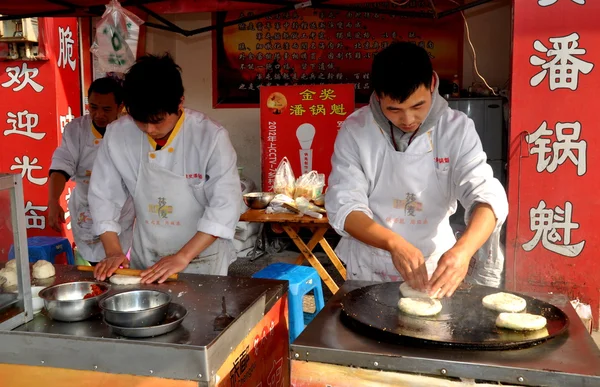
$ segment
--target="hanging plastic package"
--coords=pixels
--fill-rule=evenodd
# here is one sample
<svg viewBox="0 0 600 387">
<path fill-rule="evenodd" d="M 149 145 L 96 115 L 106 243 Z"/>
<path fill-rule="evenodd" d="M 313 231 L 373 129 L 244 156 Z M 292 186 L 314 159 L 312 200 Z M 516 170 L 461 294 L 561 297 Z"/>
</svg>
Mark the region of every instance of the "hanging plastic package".
<svg viewBox="0 0 600 387">
<path fill-rule="evenodd" d="M 111 0 L 100 20 L 96 25 L 96 29 L 95 40 L 90 49 L 94 56 L 100 72 L 107 73 L 125 73 L 129 68 L 135 62 L 138 42 L 140 25 L 144 22 L 133 13 L 123 8 L 117 0 Z"/>
</svg>

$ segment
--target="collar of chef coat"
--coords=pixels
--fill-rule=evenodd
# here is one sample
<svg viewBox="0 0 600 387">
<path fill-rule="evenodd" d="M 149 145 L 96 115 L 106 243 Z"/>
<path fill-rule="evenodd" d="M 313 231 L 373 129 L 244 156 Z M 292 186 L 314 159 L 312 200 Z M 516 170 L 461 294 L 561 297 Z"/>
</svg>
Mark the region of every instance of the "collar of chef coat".
<svg viewBox="0 0 600 387">
<path fill-rule="evenodd" d="M 181 128 L 185 119 L 185 112 L 186 111 L 182 110 L 182 113 L 177 122 L 173 130 L 170 134 L 168 140 L 161 148 L 161 149 L 165 149 L 171 144 L 173 140 L 177 135 Z M 148 134 L 147 136 L 148 140 L 153 150 L 155 150 L 157 146 L 157 144 L 155 140 L 151 138 Z"/>
</svg>

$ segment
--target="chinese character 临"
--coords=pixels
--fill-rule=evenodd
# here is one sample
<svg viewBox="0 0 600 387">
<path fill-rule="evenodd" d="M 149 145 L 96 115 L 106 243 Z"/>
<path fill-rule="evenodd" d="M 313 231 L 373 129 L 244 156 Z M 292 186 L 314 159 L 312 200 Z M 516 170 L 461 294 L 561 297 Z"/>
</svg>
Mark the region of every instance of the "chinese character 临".
<svg viewBox="0 0 600 387">
<path fill-rule="evenodd" d="M 42 91 L 44 87 L 33 80 L 38 74 L 39 70 L 36 68 L 29 69 L 26 62 L 23 62 L 21 68 L 17 67 L 7 67 L 5 70 L 10 79 L 0 85 L 3 87 L 8 88 L 15 84 L 19 85 L 12 89 L 15 93 L 23 89 L 28 85 L 29 85 L 38 93 Z"/>
<path fill-rule="evenodd" d="M 59 122 L 60 120 L 61 133 L 64 133 L 64 127 L 76 117 L 72 115 L 72 112 L 70 106 L 68 108 L 67 114 L 63 116 L 64 115 L 60 115 Z"/>
<path fill-rule="evenodd" d="M 29 201 L 26 203 L 25 210 L 26 228 L 28 229 L 32 228 L 44 230 L 45 228 L 45 216 L 41 215 L 38 215 L 38 211 L 42 212 L 47 210 L 48 207 L 44 206 L 34 206 L 32 202 Z"/>
<path fill-rule="evenodd" d="M 302 105 L 298 104 L 296 105 L 292 105 L 290 108 L 290 114 L 299 116 L 303 115 L 306 111 Z"/>
<path fill-rule="evenodd" d="M 36 185 L 43 185 L 47 182 L 48 178 L 46 177 L 40 178 L 36 178 L 32 176 L 32 170 L 41 170 L 43 166 L 37 165 L 39 159 L 35 158 L 30 162 L 29 156 L 23 156 L 22 162 L 19 157 L 15 157 L 14 160 L 16 164 L 11 166 L 9 170 L 16 170 L 20 169 L 22 178 L 26 176 L 29 182 Z"/>
<path fill-rule="evenodd" d="M 26 136 L 36 140 L 40 140 L 45 137 L 46 133 L 35 133 L 31 130 L 38 126 L 38 114 L 29 113 L 26 109 L 25 111 L 15 113 L 9 112 L 7 113 L 8 119 L 5 121 L 12 126 L 12 129 L 8 129 L 4 131 L 4 135 L 7 136 L 11 134 L 18 134 Z"/>
<path fill-rule="evenodd" d="M 552 142 L 551 138 L 553 131 L 547 127 L 545 120 L 536 131 L 526 137 L 528 144 L 534 144 L 529 153 L 538 157 L 536 170 L 539 172 L 547 171 L 551 173 L 553 172 L 568 159 L 577 167 L 577 175 L 581 176 L 585 174 L 587 170 L 587 142 L 579 139 L 581 132 L 581 125 L 579 122 L 567 123 L 557 123 L 555 131 L 556 135 L 556 141 Z"/>
<path fill-rule="evenodd" d="M 304 101 L 313 100 L 313 96 L 317 93 L 315 92 L 307 89 L 299 93 L 302 97 L 303 102 Z"/>
<path fill-rule="evenodd" d="M 74 52 L 73 48 L 74 44 L 73 34 L 69 26 L 65 29 L 61 27 L 58 28 L 59 44 L 59 52 L 58 59 L 57 63 L 58 67 L 66 68 L 67 63 L 71 69 L 75 71 L 76 62 L 73 58 Z"/>
<path fill-rule="evenodd" d="M 336 96 L 333 89 L 323 89 L 320 94 L 320 99 L 325 101 L 326 100 L 333 100 Z"/>
<path fill-rule="evenodd" d="M 543 7 L 548 6 L 555 4 L 559 0 L 538 0 L 538 4 Z M 573 2 L 580 5 L 584 5 L 586 0 L 570 0 Z"/>
<path fill-rule="evenodd" d="M 581 253 L 585 244 L 585 240 L 575 244 L 571 244 L 571 230 L 579 228 L 579 224 L 571 222 L 572 212 L 572 203 L 566 201 L 564 210 L 557 206 L 554 209 L 546 208 L 546 204 L 542 199 L 537 208 L 530 208 L 530 230 L 535 233 L 532 239 L 528 242 L 522 245 L 524 251 L 532 251 L 538 244 L 541 240 L 543 248 L 563 256 L 570 257 L 576 257 Z M 562 230 L 562 235 L 557 231 Z M 557 242 L 563 242 L 559 245 Z"/>
<path fill-rule="evenodd" d="M 548 49 L 541 41 L 537 40 L 534 43 L 534 48 L 539 52 L 544 53 L 552 60 L 547 60 L 535 55 L 530 56 L 530 63 L 535 66 L 540 66 L 542 70 L 530 79 L 530 85 L 534 87 L 539 85 L 545 78 L 549 74 L 549 80 L 550 90 L 554 90 L 562 88 L 573 90 L 577 90 L 579 73 L 587 74 L 592 71 L 594 64 L 585 61 L 575 56 L 586 54 L 586 50 L 578 47 L 578 42 L 579 36 L 576 32 L 564 37 L 548 38 L 553 45 L 553 49 Z"/>
</svg>

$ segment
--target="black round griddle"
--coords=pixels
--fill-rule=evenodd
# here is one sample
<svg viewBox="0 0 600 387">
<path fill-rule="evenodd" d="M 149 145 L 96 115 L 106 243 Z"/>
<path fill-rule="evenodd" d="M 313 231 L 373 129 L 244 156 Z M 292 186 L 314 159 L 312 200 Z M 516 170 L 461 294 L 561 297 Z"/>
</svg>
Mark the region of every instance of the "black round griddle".
<svg viewBox="0 0 600 387">
<path fill-rule="evenodd" d="M 444 346 L 451 346 L 464 348 L 497 350 L 523 348 L 539 344 L 566 331 L 569 323 L 567 315 L 560 309 L 546 302 L 514 292 L 509 292 L 524 298 L 527 302 L 526 312 L 544 316 L 547 320 L 546 328 L 538 331 L 522 332 L 498 328 L 494 324 L 499 313 L 483 307 L 482 298 L 487 295 L 502 291 L 496 288 L 464 284 L 449 298 L 442 299 L 443 310 L 437 315 L 430 317 L 418 317 L 405 314 L 398 309 L 398 302 L 401 295 L 399 289 L 400 282 L 387 282 L 356 289 L 343 296 L 341 319 L 345 324 L 358 333 L 380 341 L 405 344 Z"/>
</svg>

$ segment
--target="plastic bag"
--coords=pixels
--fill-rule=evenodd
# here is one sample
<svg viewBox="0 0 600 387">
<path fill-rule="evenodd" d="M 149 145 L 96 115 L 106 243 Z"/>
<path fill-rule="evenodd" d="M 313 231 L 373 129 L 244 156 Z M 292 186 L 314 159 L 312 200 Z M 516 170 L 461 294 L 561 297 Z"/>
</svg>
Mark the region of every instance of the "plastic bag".
<svg viewBox="0 0 600 387">
<path fill-rule="evenodd" d="M 290 163 L 286 156 L 281 161 L 276 171 L 273 189 L 275 194 L 282 194 L 288 196 L 289 198 L 293 198 L 295 189 L 295 177 Z"/>
<path fill-rule="evenodd" d="M 143 24 L 142 20 L 134 14 L 123 8 L 117 0 L 111 0 L 100 20 L 96 25 L 96 29 L 95 40 L 90 49 L 94 56 L 102 72 L 124 73 L 135 63 L 139 34 L 139 26 Z"/>
<path fill-rule="evenodd" d="M 592 316 L 591 305 L 583 303 L 577 299 L 575 300 L 571 300 L 571 304 L 584 324 L 587 330 L 591 333 L 592 331 Z"/>
<path fill-rule="evenodd" d="M 295 199 L 301 197 L 302 197 L 308 200 L 313 200 L 317 198 L 322 195 L 323 188 L 325 184 L 325 178 L 324 174 L 319 174 L 314 170 L 301 176 L 296 182 L 296 188 L 294 196 Z"/>
<path fill-rule="evenodd" d="M 268 214 L 279 213 L 294 213 L 282 205 L 285 203 L 289 205 L 295 206 L 294 200 L 290 197 L 284 194 L 277 194 L 270 203 L 265 212 Z"/>
</svg>

